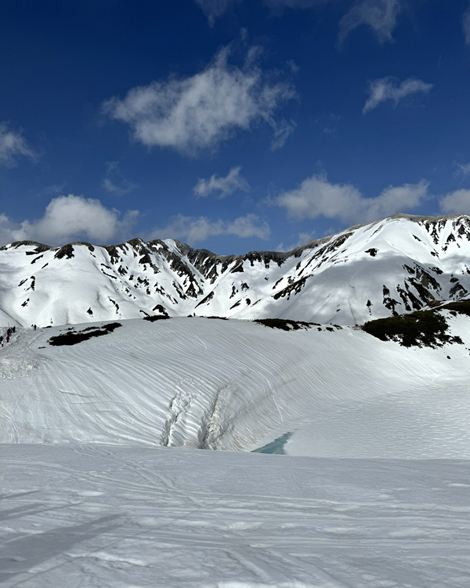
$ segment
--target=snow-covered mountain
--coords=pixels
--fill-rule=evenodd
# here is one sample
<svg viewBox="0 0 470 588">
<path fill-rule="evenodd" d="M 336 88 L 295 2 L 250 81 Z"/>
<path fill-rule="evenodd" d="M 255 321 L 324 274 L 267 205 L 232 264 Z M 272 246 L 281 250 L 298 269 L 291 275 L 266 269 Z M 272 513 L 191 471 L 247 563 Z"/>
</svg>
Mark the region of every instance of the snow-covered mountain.
<svg viewBox="0 0 470 588">
<path fill-rule="evenodd" d="M 435 301 L 470 297 L 470 218 L 461 216 L 432 219 L 401 216 L 345 231 L 289 253 L 253 253 L 225 258 L 172 241 L 133 241 L 114 247 L 73 244 L 57 249 L 33 243 L 16 243 L 0 249 L 0 322 L 20 325 L 0 349 L 0 420 L 1 466 L 0 585 L 39 588 L 54 586 L 129 586 L 177 588 L 378 588 L 388 586 L 465 588 L 469 577 L 470 397 L 468 390 L 470 339 L 470 302 L 447 304 L 428 312 L 369 323 L 366 327 L 319 325 L 282 321 L 212 320 L 196 317 L 154 321 L 162 315 L 223 315 L 233 317 L 286 317 L 325 323 L 357 323 L 430 305 Z M 194 448 L 232 450 L 240 451 L 198 451 Z M 115 320 L 142 316 L 149 320 Z M 28 329 L 32 323 L 51 328 Z"/>
<path fill-rule="evenodd" d="M 147 315 L 186 316 L 190 314 L 249 319 L 275 317 L 344 325 L 361 324 L 368 320 L 417 310 L 436 301 L 463 299 L 470 293 L 470 216 L 423 217 L 398 215 L 371 224 L 356 226 L 335 235 L 311 242 L 290 252 L 252 252 L 245 255 L 221 257 L 206 250 L 197 250 L 175 240 L 145 242 L 137 238 L 116 246 L 95 246 L 85 243 L 74 243 L 58 248 L 31 242 L 17 242 L 0 249 L 0 324 L 39 325 L 44 326 L 141 317 Z"/>
</svg>

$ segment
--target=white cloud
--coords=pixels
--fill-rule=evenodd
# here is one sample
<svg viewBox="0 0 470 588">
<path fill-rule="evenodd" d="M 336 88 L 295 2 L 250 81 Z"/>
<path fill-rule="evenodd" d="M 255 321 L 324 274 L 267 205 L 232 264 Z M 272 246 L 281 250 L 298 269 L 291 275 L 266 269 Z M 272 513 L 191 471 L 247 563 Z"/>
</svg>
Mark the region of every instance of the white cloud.
<svg viewBox="0 0 470 588">
<path fill-rule="evenodd" d="M 332 219 L 337 219 L 345 223 L 368 222 L 415 208 L 426 198 L 428 183 L 424 181 L 414 184 L 406 184 L 400 187 L 390 187 L 382 191 L 380 195 L 374 198 L 366 198 L 352 185 L 330 184 L 325 176 L 320 175 L 311 177 L 303 181 L 299 188 L 282 194 L 270 202 L 285 209 L 290 217 L 298 219 L 315 218 L 322 216 Z"/>
<path fill-rule="evenodd" d="M 209 25 L 212 27 L 214 24 L 216 19 L 221 17 L 230 7 L 241 0 L 195 0 L 196 2 L 201 8 L 205 15 L 208 19 Z"/>
<path fill-rule="evenodd" d="M 465 13 L 464 13 L 462 21 L 465 40 L 466 45 L 470 45 L 470 4 L 469 6 Z"/>
<path fill-rule="evenodd" d="M 409 95 L 420 93 L 427 93 L 432 89 L 433 85 L 414 78 L 409 78 L 400 83 L 393 77 L 386 77 L 369 82 L 369 97 L 363 109 L 363 114 L 376 108 L 380 104 L 388 100 L 392 100 L 397 105 L 399 101 Z"/>
<path fill-rule="evenodd" d="M 114 161 L 106 163 L 106 172 L 103 178 L 102 183 L 103 188 L 108 192 L 120 196 L 125 195 L 131 192 L 137 188 L 137 184 L 126 179 L 120 170 L 118 162 Z"/>
<path fill-rule="evenodd" d="M 12 223 L 5 214 L 0 215 L 0 240 L 3 245 L 15 241 L 32 240 L 41 242 L 51 245 L 61 245 L 77 239 L 86 239 L 96 243 L 103 243 L 127 237 L 138 215 L 137 211 L 130 211 L 123 215 L 118 211 L 107 209 L 96 199 L 86 199 L 80 196 L 69 195 L 55 198 L 48 205 L 42 218 L 35 221 L 26 220 L 21 223 Z"/>
<path fill-rule="evenodd" d="M 149 85 L 131 89 L 123 100 L 114 97 L 103 104 L 104 111 L 110 118 L 126 123 L 130 126 L 134 139 L 148 146 L 170 147 L 182 152 L 194 154 L 201 150 L 214 148 L 234 134 L 238 130 L 249 130 L 258 122 L 265 121 L 277 131 L 278 127 L 273 119 L 274 111 L 296 95 L 291 84 L 271 81 L 256 63 L 256 57 L 259 52 L 256 48 L 249 51 L 245 64 L 240 68 L 229 64 L 230 47 L 221 50 L 210 65 L 199 74 L 182 79 L 171 78 L 166 81 L 154 82 Z"/>
<path fill-rule="evenodd" d="M 441 200 L 440 205 L 441 211 L 445 214 L 470 214 L 470 190 L 461 189 L 445 195 Z"/>
<path fill-rule="evenodd" d="M 219 192 L 219 198 L 224 198 L 232 194 L 237 190 L 248 192 L 250 188 L 248 182 L 240 175 L 241 167 L 239 166 L 231 169 L 228 175 L 222 178 L 213 174 L 209 180 L 199 179 L 194 189 L 195 194 L 200 197 L 206 197 L 213 192 Z"/>
<path fill-rule="evenodd" d="M 340 23 L 339 42 L 342 43 L 349 33 L 361 25 L 366 25 L 372 28 L 380 43 L 393 41 L 392 33 L 396 25 L 398 15 L 402 9 L 402 0 L 357 0 L 355 4 L 347 14 L 342 19 Z"/>
<path fill-rule="evenodd" d="M 20 157 L 26 157 L 35 160 L 36 154 L 23 137 L 21 132 L 12 130 L 4 123 L 0 123 L 0 165 L 6 167 L 15 167 L 17 164 L 17 159 Z"/>
<path fill-rule="evenodd" d="M 152 239 L 160 239 L 171 238 L 181 240 L 191 245 L 204 241 L 209 237 L 227 235 L 234 235 L 240 238 L 245 238 L 256 237 L 266 241 L 270 236 L 270 229 L 267 223 L 260 223 L 258 217 L 253 214 L 249 214 L 243 217 L 240 217 L 230 222 L 220 220 L 212 221 L 205 217 L 187 217 L 179 214 L 167 227 L 153 230 L 149 238 Z"/>
</svg>

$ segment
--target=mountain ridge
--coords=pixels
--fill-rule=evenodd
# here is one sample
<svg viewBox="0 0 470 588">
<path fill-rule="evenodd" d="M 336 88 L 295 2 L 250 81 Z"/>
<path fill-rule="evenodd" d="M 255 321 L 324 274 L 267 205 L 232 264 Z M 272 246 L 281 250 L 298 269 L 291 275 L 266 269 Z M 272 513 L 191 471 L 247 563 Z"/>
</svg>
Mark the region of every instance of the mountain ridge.
<svg viewBox="0 0 470 588">
<path fill-rule="evenodd" d="M 183 316 L 190 314 L 246 319 L 283 318 L 323 323 L 362 324 L 368 320 L 419 310 L 438 301 L 466 299 L 470 291 L 470 234 L 470 217 L 466 215 L 451 215 L 432 217 L 399 214 L 371 223 L 359 224 L 335 234 L 313 241 L 287 252 L 253 251 L 240 255 L 221 256 L 206 249 L 195 249 L 184 243 L 170 239 L 145 242 L 140 237 L 115 245 L 99 246 L 79 240 L 57 248 L 31 241 L 15 242 L 0 248 L 0 320 L 2 324 L 36 325 L 43 326 L 156 315 Z"/>
</svg>

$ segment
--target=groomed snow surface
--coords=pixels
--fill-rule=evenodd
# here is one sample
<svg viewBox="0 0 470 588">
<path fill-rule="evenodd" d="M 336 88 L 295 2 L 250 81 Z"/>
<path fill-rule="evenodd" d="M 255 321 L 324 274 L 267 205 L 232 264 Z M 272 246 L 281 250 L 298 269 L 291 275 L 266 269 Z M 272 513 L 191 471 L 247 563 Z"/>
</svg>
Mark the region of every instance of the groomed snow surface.
<svg viewBox="0 0 470 588">
<path fill-rule="evenodd" d="M 468 382 L 470 355 L 470 317 L 447 315 L 452 332 L 465 342 L 437 348 L 403 348 L 396 342 L 381 342 L 356 328 L 325 326 L 287 332 L 246 321 L 191 318 L 122 321 L 114 332 L 70 346 L 52 346 L 47 342 L 56 335 L 102 326 L 89 324 L 33 330 L 17 329 L 10 343 L 0 350 L 0 582 L 1 586 L 95 588 L 109 587 L 254 588 L 415 588 L 470 587 L 470 392 Z M 247 453 L 262 448 L 287 455 Z"/>
</svg>

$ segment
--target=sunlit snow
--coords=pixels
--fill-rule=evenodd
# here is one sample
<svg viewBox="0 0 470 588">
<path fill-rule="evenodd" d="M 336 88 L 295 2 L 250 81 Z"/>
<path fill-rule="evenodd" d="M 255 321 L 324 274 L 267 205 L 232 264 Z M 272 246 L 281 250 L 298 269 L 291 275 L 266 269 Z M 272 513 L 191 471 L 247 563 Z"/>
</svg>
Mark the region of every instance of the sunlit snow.
<svg viewBox="0 0 470 588">
<path fill-rule="evenodd" d="M 390 316 L 394 306 L 421 305 L 435 300 L 462 299 L 469 287 L 467 217 L 436 220 L 435 224 L 399 217 L 392 222 L 404 229 L 393 232 L 387 222 L 351 229 L 347 252 L 333 236 L 284 259 L 280 266 L 271 254 L 221 260 L 207 252 L 195 252 L 174 241 L 124 244 L 119 261 L 113 250 L 79 245 L 71 249 L 37 251 L 37 243 L 3 248 L 0 281 L 0 335 L 5 336 L 7 324 L 17 329 L 0 350 L 0 583 L 6 587 L 141 588 L 468 588 L 470 582 L 470 391 L 469 387 L 470 317 L 443 310 L 451 335 L 462 340 L 439 347 L 403 347 L 396 341 L 380 341 L 354 325 L 374 316 Z M 281 316 L 306 320 L 326 316 L 327 320 L 285 332 L 248 320 L 227 320 L 186 315 L 228 314 L 240 317 Z M 231 313 L 228 304 L 252 291 L 261 297 L 258 305 Z M 31 275 L 31 259 L 45 270 Z M 166 249 L 161 259 L 152 247 Z"/>
</svg>

